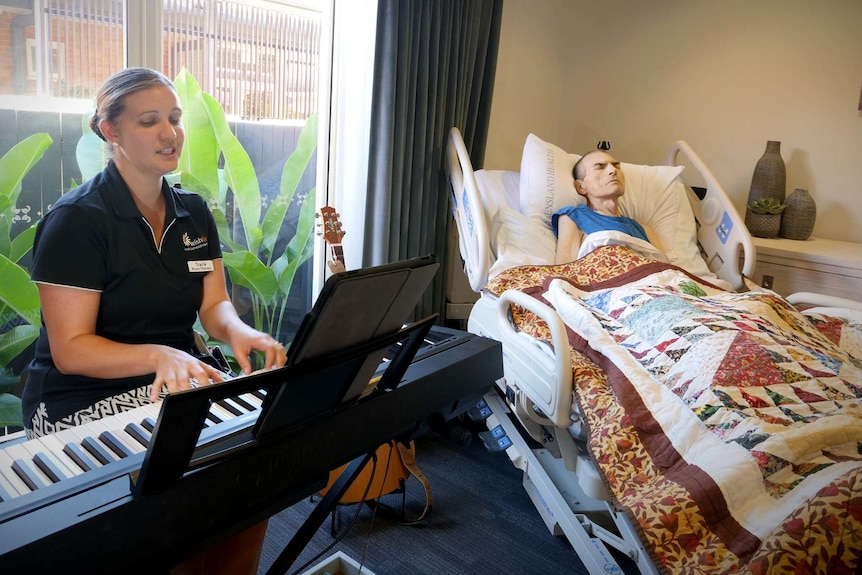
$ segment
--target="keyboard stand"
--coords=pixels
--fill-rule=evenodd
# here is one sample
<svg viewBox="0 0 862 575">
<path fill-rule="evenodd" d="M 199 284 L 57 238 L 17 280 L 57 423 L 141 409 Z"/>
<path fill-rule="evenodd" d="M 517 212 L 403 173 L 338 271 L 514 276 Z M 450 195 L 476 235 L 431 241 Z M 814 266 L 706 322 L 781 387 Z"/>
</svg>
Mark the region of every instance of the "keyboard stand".
<svg viewBox="0 0 862 575">
<path fill-rule="evenodd" d="M 340 475 L 331 488 L 321 499 L 267 571 L 265 575 L 282 575 L 287 573 L 290 568 L 311 540 L 322 524 L 337 506 L 341 498 L 348 490 L 355 479 L 359 476 L 365 465 L 373 459 L 375 451 L 371 451 L 353 460 Z"/>
</svg>

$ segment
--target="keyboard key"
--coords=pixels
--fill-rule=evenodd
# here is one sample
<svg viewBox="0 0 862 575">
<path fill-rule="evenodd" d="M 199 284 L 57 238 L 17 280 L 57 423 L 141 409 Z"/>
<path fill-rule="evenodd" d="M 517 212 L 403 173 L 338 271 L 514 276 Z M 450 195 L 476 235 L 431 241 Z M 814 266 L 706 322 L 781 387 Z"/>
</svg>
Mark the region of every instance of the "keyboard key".
<svg viewBox="0 0 862 575">
<path fill-rule="evenodd" d="M 78 443 L 73 443 L 69 442 L 63 447 L 63 451 L 70 459 L 74 461 L 81 470 L 85 472 L 98 468 L 100 465 L 98 461 L 82 449 Z"/>
<path fill-rule="evenodd" d="M 69 473 L 59 466 L 57 461 L 50 456 L 52 455 L 45 453 L 39 453 L 34 456 L 33 462 L 53 483 L 57 483 L 71 477 Z"/>
<path fill-rule="evenodd" d="M 36 456 L 41 455 L 43 459 L 46 459 L 67 477 L 72 477 L 82 472 L 73 461 L 68 458 L 62 451 L 63 444 L 58 441 L 55 435 L 49 435 L 22 443 L 22 445 L 33 457 L 35 462 Z M 52 475 L 43 469 L 50 479 Z"/>
<path fill-rule="evenodd" d="M 237 417 L 243 414 L 243 411 L 234 404 L 232 404 L 229 400 L 225 399 L 214 402 L 214 407 L 216 406 L 220 407 L 228 412 L 234 416 Z"/>
<path fill-rule="evenodd" d="M 0 475 L 0 502 L 6 502 L 10 501 L 19 495 L 11 484 L 7 481 L 3 475 Z"/>
<path fill-rule="evenodd" d="M 235 403 L 247 413 L 250 412 L 255 411 L 259 408 L 255 404 L 249 401 L 245 398 L 241 396 L 237 396 L 230 399 Z"/>
<path fill-rule="evenodd" d="M 31 491 L 43 488 L 50 484 L 50 480 L 41 473 L 37 469 L 29 459 L 23 459 L 19 458 L 14 460 L 12 467 L 13 471 L 18 475 Z"/>
<path fill-rule="evenodd" d="M 144 448 L 148 447 L 151 437 L 151 433 L 136 423 L 129 423 L 124 429 L 127 434 L 138 442 Z"/>
<path fill-rule="evenodd" d="M 103 444 L 121 459 L 133 455 L 134 452 L 117 436 L 115 432 L 109 431 L 103 431 L 98 437 L 102 444 Z"/>
<path fill-rule="evenodd" d="M 104 445 L 96 439 L 92 437 L 87 437 L 83 439 L 81 446 L 88 453 L 100 463 L 104 465 L 117 460 L 116 456 L 112 455 Z"/>
<path fill-rule="evenodd" d="M 4 448 L 6 455 L 13 460 L 12 467 L 13 472 L 20 478 L 31 491 L 44 487 L 52 483 L 48 477 L 42 472 L 36 468 L 32 461 L 32 457 L 28 451 L 19 443 Z"/>
<path fill-rule="evenodd" d="M 3 478 L 5 485 L 11 486 L 11 488 L 17 495 L 23 495 L 31 492 L 31 490 L 20 478 L 17 474 L 12 471 L 12 467 L 14 460 L 6 453 L 6 449 L 0 450 L 0 474 Z"/>
</svg>

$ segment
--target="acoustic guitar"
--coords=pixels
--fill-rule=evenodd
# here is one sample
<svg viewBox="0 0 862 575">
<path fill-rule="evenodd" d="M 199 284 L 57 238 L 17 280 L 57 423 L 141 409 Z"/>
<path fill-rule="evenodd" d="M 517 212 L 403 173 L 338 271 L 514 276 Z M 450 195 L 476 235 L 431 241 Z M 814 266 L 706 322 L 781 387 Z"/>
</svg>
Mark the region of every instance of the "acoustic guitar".
<svg viewBox="0 0 862 575">
<path fill-rule="evenodd" d="M 368 463 L 363 469 L 339 501 L 342 504 L 369 502 L 391 493 L 404 492 L 406 480 L 412 475 L 423 485 L 426 497 L 426 507 L 416 519 L 407 520 L 404 508 L 401 513 L 402 523 L 413 524 L 423 520 L 430 512 L 433 500 L 428 480 L 416 465 L 415 442 L 405 443 L 393 440 L 377 448 L 374 460 Z M 325 206 L 320 209 L 321 224 L 323 237 L 330 249 L 330 258 L 326 263 L 333 274 L 346 271 L 342 240 L 345 234 L 337 212 L 333 207 Z M 346 468 L 346 464 L 330 472 L 327 486 L 320 491 L 320 495 L 325 495 Z"/>
<path fill-rule="evenodd" d="M 323 236 L 330 249 L 330 258 L 327 262 L 328 267 L 332 273 L 338 273 L 346 271 L 344 260 L 342 240 L 345 234 L 339 219 L 339 215 L 333 207 L 325 206 L 320 209 L 320 216 L 322 220 Z"/>
</svg>

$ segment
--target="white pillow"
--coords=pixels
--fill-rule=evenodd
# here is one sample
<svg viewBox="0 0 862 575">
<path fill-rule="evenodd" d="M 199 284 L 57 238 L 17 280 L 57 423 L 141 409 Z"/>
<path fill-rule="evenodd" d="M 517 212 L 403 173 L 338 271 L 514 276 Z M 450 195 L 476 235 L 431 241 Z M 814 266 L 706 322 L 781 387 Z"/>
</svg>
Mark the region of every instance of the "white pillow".
<svg viewBox="0 0 862 575">
<path fill-rule="evenodd" d="M 620 201 L 620 210 L 622 214 L 635 219 L 653 229 L 669 262 L 707 280 L 713 280 L 717 277 L 709 269 L 701 256 L 697 243 L 695 219 L 683 184 L 676 179 L 683 170 L 684 166 L 654 166 L 620 163 L 626 179 L 626 191 Z M 519 196 L 521 212 L 544 222 L 550 227 L 551 214 L 566 206 L 582 204 L 586 201 L 574 189 L 574 179 L 571 172 L 579 156 L 565 151 L 531 134 L 527 137 L 522 157 Z"/>
<path fill-rule="evenodd" d="M 536 218 L 530 218 L 501 203 L 492 221 L 491 236 L 495 253 L 495 260 L 489 271 L 489 279 L 510 268 L 525 265 L 549 265 L 554 263 L 556 251 L 556 239 L 550 227 Z"/>
<path fill-rule="evenodd" d="M 519 191 L 520 212 L 525 215 L 539 219 L 550 225 L 551 215 L 559 209 L 572 205 L 576 205 L 584 201 L 574 188 L 574 180 L 572 176 L 572 169 L 580 156 L 568 153 L 555 145 L 545 142 L 531 132 L 527 137 L 521 159 Z"/>
</svg>

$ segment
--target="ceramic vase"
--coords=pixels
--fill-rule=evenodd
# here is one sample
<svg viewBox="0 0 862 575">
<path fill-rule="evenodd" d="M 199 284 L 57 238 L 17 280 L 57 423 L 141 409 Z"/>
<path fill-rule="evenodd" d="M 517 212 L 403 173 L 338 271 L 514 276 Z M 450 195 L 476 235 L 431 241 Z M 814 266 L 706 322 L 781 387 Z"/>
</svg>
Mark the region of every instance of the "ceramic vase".
<svg viewBox="0 0 862 575">
<path fill-rule="evenodd" d="M 797 188 L 785 200 L 786 207 L 782 214 L 779 236 L 784 238 L 796 240 L 806 240 L 811 234 L 816 220 L 816 204 L 806 189 Z"/>
</svg>

